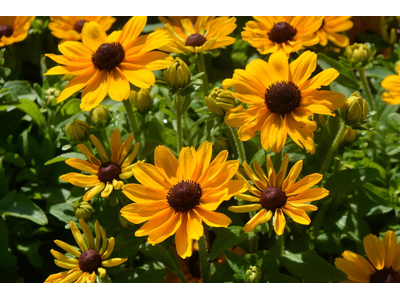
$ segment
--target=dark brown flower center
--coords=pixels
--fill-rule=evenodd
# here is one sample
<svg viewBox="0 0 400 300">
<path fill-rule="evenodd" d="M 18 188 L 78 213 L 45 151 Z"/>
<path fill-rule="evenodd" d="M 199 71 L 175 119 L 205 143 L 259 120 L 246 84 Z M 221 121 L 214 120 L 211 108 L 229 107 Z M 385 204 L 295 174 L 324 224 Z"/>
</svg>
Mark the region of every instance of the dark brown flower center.
<svg viewBox="0 0 400 300">
<path fill-rule="evenodd" d="M 200 204 L 200 199 L 203 193 L 201 187 L 198 183 L 190 181 L 182 181 L 172 187 L 169 191 L 167 196 L 167 200 L 169 204 L 175 211 L 180 212 L 184 212 L 193 209 L 195 206 Z"/>
<path fill-rule="evenodd" d="M 102 266 L 101 265 L 102 259 L 100 254 L 96 251 L 92 249 L 88 249 L 88 250 L 83 251 L 79 258 L 79 267 L 83 272 L 87 272 L 91 273 L 97 270 L 97 268 Z"/>
<path fill-rule="evenodd" d="M 385 269 L 375 271 L 370 277 L 370 282 L 373 283 L 400 283 L 400 274 L 392 269 L 392 267 L 388 267 L 390 268 L 383 268 Z"/>
<path fill-rule="evenodd" d="M 100 70 L 106 70 L 110 71 L 116 67 L 122 62 L 125 57 L 125 52 L 121 44 L 117 43 L 104 43 L 100 45 L 96 52 L 92 57 L 92 61 L 95 67 Z"/>
<path fill-rule="evenodd" d="M 265 93 L 265 101 L 266 105 L 271 112 L 275 113 L 284 114 L 289 113 L 299 106 L 301 99 L 301 92 L 298 88 L 296 84 L 291 82 L 283 81 L 274 83 L 268 87 Z"/>
<path fill-rule="evenodd" d="M 99 180 L 106 183 L 107 182 L 112 182 L 113 179 L 119 179 L 119 174 L 120 176 L 121 171 L 120 167 L 116 164 L 111 162 L 104 162 L 100 167 L 98 171 L 98 176 Z"/>
<path fill-rule="evenodd" d="M 10 37 L 13 33 L 13 28 L 11 26 L 7 25 L 0 25 L 0 38 L 4 36 L 6 37 Z"/>
<path fill-rule="evenodd" d="M 78 32 L 79 33 L 81 33 L 84 25 L 87 21 L 83 20 L 80 20 L 76 22 L 74 26 L 74 30 Z"/>
<path fill-rule="evenodd" d="M 264 209 L 269 210 L 273 210 L 273 211 L 278 208 L 282 208 L 286 203 L 287 199 L 287 197 L 285 193 L 281 188 L 275 187 L 267 187 L 262 193 L 260 199 L 261 204 Z"/>
<path fill-rule="evenodd" d="M 197 47 L 201 46 L 207 41 L 205 37 L 202 35 L 198 33 L 196 33 L 191 35 L 186 39 L 185 47 L 186 46 L 193 46 L 193 47 L 197 46 Z"/>
<path fill-rule="evenodd" d="M 196 278 L 201 278 L 200 260 L 200 256 L 198 251 L 193 251 L 192 257 L 188 258 L 188 268 L 192 276 Z"/>
<path fill-rule="evenodd" d="M 297 32 L 297 30 L 289 24 L 285 22 L 277 22 L 270 31 L 269 35 L 269 39 L 273 42 L 278 44 L 288 42 L 286 41 L 291 41 L 295 36 Z"/>
</svg>

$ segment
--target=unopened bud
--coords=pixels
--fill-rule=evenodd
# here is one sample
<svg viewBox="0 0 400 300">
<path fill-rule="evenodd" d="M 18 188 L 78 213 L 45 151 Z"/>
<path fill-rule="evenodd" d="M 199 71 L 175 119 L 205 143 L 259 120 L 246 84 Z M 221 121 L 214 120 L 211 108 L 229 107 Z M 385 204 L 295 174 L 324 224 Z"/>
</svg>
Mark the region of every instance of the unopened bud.
<svg viewBox="0 0 400 300">
<path fill-rule="evenodd" d="M 346 130 L 342 138 L 341 143 L 342 146 L 349 146 L 353 144 L 356 138 L 356 133 L 357 131 L 350 128 L 346 128 Z"/>
<path fill-rule="evenodd" d="M 104 105 L 100 105 L 90 110 L 88 118 L 88 123 L 93 127 L 100 129 L 106 127 L 109 123 L 111 118 L 109 109 L 105 106 Z"/>
<path fill-rule="evenodd" d="M 365 44 L 361 44 L 355 43 L 352 45 L 347 46 L 344 52 L 345 56 L 353 67 L 362 67 L 366 65 L 370 60 L 373 56 L 371 51 L 369 47 Z"/>
<path fill-rule="evenodd" d="M 361 97 L 358 92 L 354 92 L 348 99 L 348 103 L 344 106 L 341 109 L 342 114 L 344 114 L 347 122 L 351 124 L 364 121 L 367 115 L 368 111 L 366 100 Z"/>
<path fill-rule="evenodd" d="M 178 57 L 176 57 L 174 63 L 169 66 L 165 71 L 165 79 L 169 88 L 178 89 L 180 89 L 184 87 L 189 83 L 190 79 L 190 71 L 186 63 Z"/>
<path fill-rule="evenodd" d="M 43 99 L 46 105 L 49 106 L 56 106 L 57 104 L 57 99 L 60 94 L 60 92 L 58 89 L 52 88 L 48 88 L 50 89 L 45 90 L 43 94 Z"/>
<path fill-rule="evenodd" d="M 254 283 L 260 283 L 262 280 L 263 274 L 261 268 L 257 266 L 250 266 L 248 270 L 247 270 L 245 274 L 247 282 Z"/>
<path fill-rule="evenodd" d="M 75 118 L 71 124 L 66 126 L 66 132 L 71 141 L 76 142 L 84 142 L 88 140 L 89 140 L 90 134 L 91 132 L 89 124 L 83 121 L 77 120 Z"/>
<path fill-rule="evenodd" d="M 207 97 L 205 97 L 205 101 L 208 108 L 209 108 L 210 112 L 217 116 L 222 117 L 224 117 L 227 111 L 236 107 L 235 99 L 231 94 L 229 91 L 219 88 L 214 88 L 210 95 Z"/>
<path fill-rule="evenodd" d="M 136 107 L 138 111 L 142 114 L 146 114 L 149 110 L 151 110 L 153 103 L 153 99 L 150 93 L 149 89 L 140 89 L 139 91 L 131 90 L 129 98 L 129 102 L 130 102 L 132 106 Z"/>
<path fill-rule="evenodd" d="M 92 216 L 93 208 L 89 202 L 88 201 L 85 201 L 81 202 L 76 202 L 74 205 L 75 215 L 78 220 L 81 219 L 85 219 L 83 220 L 88 221 L 90 220 Z"/>
</svg>

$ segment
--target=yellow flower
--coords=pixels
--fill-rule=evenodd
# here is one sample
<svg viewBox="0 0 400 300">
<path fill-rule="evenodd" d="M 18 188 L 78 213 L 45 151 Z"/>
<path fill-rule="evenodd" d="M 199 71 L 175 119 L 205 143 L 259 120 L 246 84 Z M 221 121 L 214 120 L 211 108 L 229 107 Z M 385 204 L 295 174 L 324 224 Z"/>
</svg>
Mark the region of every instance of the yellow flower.
<svg viewBox="0 0 400 300">
<path fill-rule="evenodd" d="M 323 20 L 322 25 L 315 34 L 319 39 L 319 43 L 323 46 L 327 46 L 328 40 L 332 42 L 336 45 L 340 47 L 346 47 L 349 43 L 349 38 L 344 35 L 338 33 L 345 32 L 353 27 L 353 22 L 349 20 L 352 17 L 348 16 L 325 16 Z"/>
<path fill-rule="evenodd" d="M 108 197 L 114 189 L 119 190 L 125 183 L 120 179 L 129 179 L 132 175 L 131 168 L 131 164 L 135 157 L 139 149 L 139 143 L 135 144 L 132 153 L 128 155 L 130 148 L 131 148 L 134 136 L 130 135 L 122 145 L 119 128 L 113 131 L 110 138 L 111 150 L 111 156 L 109 156 L 96 136 L 92 135 L 90 137 L 99 154 L 101 161 L 92 154 L 85 145 L 81 144 L 77 145 L 79 149 L 86 157 L 88 161 L 76 158 L 71 158 L 65 161 L 69 166 L 90 174 L 88 175 L 72 172 L 61 176 L 60 179 L 79 187 L 90 188 L 84 196 L 83 200 L 88 201 L 101 192 L 101 197 Z"/>
<path fill-rule="evenodd" d="M 232 79 L 225 79 L 222 84 L 225 89 L 232 87 L 237 92 L 230 92 L 238 100 L 250 106 L 246 109 L 242 105 L 228 111 L 225 120 L 227 125 L 233 127 L 240 127 L 238 133 L 241 141 L 247 141 L 260 131 L 261 142 L 264 149 L 270 148 L 272 152 L 280 152 L 284 145 L 288 134 L 295 143 L 308 152 L 315 153 L 313 134 L 317 126 L 313 118 L 314 113 L 334 116 L 334 111 L 347 103 L 346 97 L 341 93 L 324 90 L 318 91 L 321 86 L 328 86 L 339 74 L 334 68 L 327 69 L 310 79 L 309 78 L 317 66 L 317 54 L 307 51 L 288 65 L 288 57 L 282 51 L 271 55 L 268 63 L 260 59 L 255 59 L 247 65 L 245 70 L 236 69 Z"/>
<path fill-rule="evenodd" d="M 383 80 L 381 84 L 388 92 L 384 92 L 381 97 L 383 98 L 381 99 L 387 103 L 387 104 L 394 105 L 400 104 L 400 75 L 389 75 Z M 400 74 L 400 64 L 399 64 L 396 69 L 398 74 Z"/>
<path fill-rule="evenodd" d="M 0 47 L 4 47 L 4 46 L 23 41 L 27 37 L 31 22 L 36 18 L 31 16 L 0 16 Z"/>
<path fill-rule="evenodd" d="M 261 167 L 257 162 L 253 162 L 254 173 L 246 162 L 243 163 L 244 170 L 249 178 L 254 184 L 248 183 L 248 189 L 252 195 L 245 194 L 237 195 L 236 198 L 255 203 L 250 205 L 234 206 L 229 207 L 229 210 L 238 213 L 245 213 L 260 210 L 245 226 L 243 230 L 247 233 L 253 230 L 256 226 L 268 222 L 274 215 L 274 229 L 277 235 L 283 235 L 286 224 L 284 213 L 291 217 L 294 222 L 305 225 L 309 225 L 311 221 L 306 212 L 307 211 L 316 211 L 318 207 L 305 203 L 322 199 L 328 195 L 329 191 L 323 188 L 310 188 L 322 181 L 323 175 L 316 173 L 306 176 L 295 183 L 300 173 L 303 166 L 303 160 L 298 161 L 291 169 L 287 177 L 286 176 L 289 158 L 286 153 L 278 173 L 276 173 L 269 155 L 267 157 L 267 176 L 264 172 Z"/>
<path fill-rule="evenodd" d="M 368 283 L 400 283 L 400 246 L 397 242 L 396 234 L 390 230 L 385 233 L 385 235 L 381 241 L 377 236 L 370 234 L 364 238 L 363 242 L 366 255 L 370 262 L 369 262 L 363 257 L 350 251 L 344 251 L 342 255 L 344 257 L 336 258 L 335 263 L 336 267 L 347 274 L 349 282 Z"/>
<path fill-rule="evenodd" d="M 45 283 L 94 283 L 96 279 L 96 274 L 103 278 L 106 274 L 105 268 L 117 266 L 127 261 L 127 258 L 116 258 L 108 259 L 114 250 L 115 242 L 113 237 L 110 238 L 107 245 L 106 231 L 101 228 L 97 220 L 95 224 L 95 238 L 84 220 L 80 218 L 79 223 L 86 238 L 84 238 L 74 222 L 70 221 L 71 230 L 75 240 L 81 251 L 70 245 L 59 240 L 54 241 L 59 247 L 68 252 L 70 257 L 52 249 L 51 252 L 55 259 L 54 261 L 56 265 L 67 270 L 62 272 L 50 275 L 45 281 Z"/>
<path fill-rule="evenodd" d="M 116 20 L 114 17 L 106 16 L 50 16 L 51 21 L 48 26 L 54 36 L 59 39 L 62 39 L 62 41 L 76 41 L 81 40 L 82 36 L 82 30 L 85 23 L 92 21 L 96 22 L 102 27 L 104 31 L 108 31 Z"/>
<path fill-rule="evenodd" d="M 99 105 L 108 93 L 110 98 L 117 101 L 128 99 L 130 91 L 130 83 L 141 88 L 148 88 L 155 83 L 155 77 L 152 71 L 166 68 L 174 61 L 168 54 L 158 51 L 151 51 L 169 43 L 166 33 L 158 32 L 138 37 L 147 22 L 147 17 L 132 17 L 126 24 L 121 31 L 115 31 L 107 36 L 103 28 L 96 22 L 86 22 L 82 31 L 82 42 L 70 41 L 59 44 L 58 48 L 63 55 L 46 54 L 49 58 L 64 66 L 57 66 L 49 70 L 45 75 L 59 75 L 66 74 L 78 76 L 71 80 L 58 97 L 58 103 L 65 100 L 83 88 L 81 108 L 84 111 L 88 111 Z"/>
<path fill-rule="evenodd" d="M 159 28 L 156 32 L 167 32 L 172 40 L 169 44 L 159 48 L 161 50 L 176 53 L 197 53 L 215 49 L 233 44 L 235 42 L 235 38 L 227 36 L 233 32 L 237 25 L 235 23 L 237 18 L 231 17 L 206 17 L 200 16 L 194 21 L 186 17 L 180 20 L 172 19 L 172 23 L 165 23 L 165 28 Z M 164 21 L 169 22 L 166 18 Z"/>
<path fill-rule="evenodd" d="M 320 40 L 313 34 L 322 26 L 323 17 L 318 17 L 314 16 L 310 17 L 303 16 L 291 17 L 279 17 L 266 16 L 262 17 L 253 17 L 259 22 L 253 21 L 247 22 L 242 33 L 243 40 L 249 42 L 251 46 L 255 47 L 263 55 L 280 51 L 284 52 L 288 57 L 291 52 L 295 52 L 299 50 L 304 46 L 311 46 L 317 44 Z"/>
<path fill-rule="evenodd" d="M 183 258 L 191 257 L 193 248 L 193 240 L 199 240 L 203 233 L 203 222 L 212 227 L 227 227 L 232 221 L 222 213 L 214 212 L 223 201 L 228 201 L 232 196 L 247 191 L 246 182 L 242 180 L 232 180 L 239 167 L 239 161 L 227 161 L 228 151 L 221 151 L 211 163 L 212 143 L 205 141 L 197 151 L 192 147 L 185 147 L 181 150 L 178 161 L 171 151 L 163 146 L 156 147 L 154 158 L 155 166 L 138 161 L 132 168 L 132 172 L 139 184 L 128 184 L 123 187 L 124 194 L 135 203 L 128 205 L 121 209 L 121 215 L 131 222 L 137 224 L 148 221 L 134 235 L 139 236 L 149 236 L 147 242 L 153 245 L 160 243 L 175 233 L 175 241 L 178 254 Z"/>
</svg>

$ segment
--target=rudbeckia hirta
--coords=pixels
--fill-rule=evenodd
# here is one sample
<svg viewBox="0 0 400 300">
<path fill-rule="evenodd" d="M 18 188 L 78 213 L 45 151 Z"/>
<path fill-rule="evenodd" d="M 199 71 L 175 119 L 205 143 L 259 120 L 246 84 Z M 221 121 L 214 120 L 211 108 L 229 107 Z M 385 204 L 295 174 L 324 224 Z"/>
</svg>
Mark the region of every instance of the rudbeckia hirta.
<svg viewBox="0 0 400 300">
<path fill-rule="evenodd" d="M 323 46 L 327 46 L 328 40 L 332 42 L 336 45 L 340 47 L 346 47 L 349 43 L 349 37 L 339 33 L 347 31 L 353 27 L 353 22 L 349 20 L 352 17 L 348 16 L 325 16 L 323 20 L 322 25 L 318 30 L 315 35 L 319 38 L 319 43 Z"/>
<path fill-rule="evenodd" d="M 350 251 L 344 251 L 342 255 L 344 257 L 336 258 L 335 263 L 336 267 L 347 274 L 349 282 L 364 283 L 400 283 L 400 246 L 397 242 L 396 234 L 390 230 L 385 233 L 385 234 L 382 240 L 372 234 L 365 237 L 363 241 L 365 252 L 369 261 L 362 256 Z"/>
<path fill-rule="evenodd" d="M 81 250 L 66 243 L 59 240 L 54 241 L 59 247 L 68 252 L 69 256 L 63 254 L 52 249 L 51 252 L 55 259 L 54 261 L 56 265 L 67 270 L 62 272 L 50 275 L 44 283 L 94 283 L 96 280 L 96 274 L 103 278 L 106 274 L 106 268 L 117 266 L 127 261 L 127 258 L 113 258 L 109 259 L 114 249 L 115 241 L 112 236 L 107 243 L 106 233 L 97 220 L 95 224 L 95 238 L 84 220 L 80 218 L 79 223 L 83 231 L 85 238 L 84 238 L 74 222 L 70 221 L 71 230 L 75 240 Z"/>
<path fill-rule="evenodd" d="M 159 48 L 161 50 L 176 53 L 199 53 L 203 51 L 211 50 L 230 45 L 235 42 L 235 38 L 227 36 L 233 32 L 237 25 L 235 23 L 237 18 L 231 17 L 216 17 L 199 16 L 194 22 L 189 18 L 185 18 L 178 20 L 174 18 L 170 17 L 171 23 L 166 23 L 164 28 L 157 30 L 157 32 L 167 32 L 172 40 L 169 44 Z M 168 19 L 163 19 L 163 22 L 168 22 Z"/>
<path fill-rule="evenodd" d="M 166 53 L 152 50 L 162 47 L 170 41 L 166 34 L 162 32 L 158 32 L 138 37 L 146 24 L 147 17 L 132 17 L 126 24 L 121 31 L 115 31 L 107 36 L 103 28 L 96 22 L 88 22 L 84 24 L 82 31 L 82 42 L 72 41 L 61 43 L 58 47 L 62 55 L 46 54 L 49 58 L 64 66 L 57 66 L 49 70 L 45 75 L 62 75 L 66 74 L 78 76 L 71 80 L 63 90 L 58 98 L 58 103 L 65 100 L 83 88 L 81 108 L 84 111 L 88 111 L 100 104 L 107 94 L 112 99 L 118 102 L 129 98 L 130 90 L 130 83 L 140 88 L 148 88 L 155 83 L 155 77 L 152 71 L 167 68 L 174 60 Z"/>
<path fill-rule="evenodd" d="M 82 36 L 82 31 L 83 27 L 86 22 L 94 21 L 100 25 L 104 31 L 108 31 L 116 20 L 114 17 L 106 16 L 50 16 L 51 21 L 48 26 L 54 36 L 65 41 L 76 41 L 81 40 Z"/>
<path fill-rule="evenodd" d="M 288 57 L 291 52 L 295 52 L 299 50 L 304 46 L 311 46 L 316 44 L 320 41 L 314 34 L 321 26 L 324 17 L 318 17 L 314 16 L 310 17 L 305 16 L 287 17 L 259 16 L 261 17 L 254 17 L 257 21 L 251 21 L 247 22 L 242 33 L 243 40 L 249 42 L 251 46 L 255 47 L 263 55 L 280 51 L 284 52 Z"/>
<path fill-rule="evenodd" d="M 311 221 L 306 212 L 307 211 L 316 211 L 318 207 L 306 203 L 309 202 L 319 200 L 327 196 L 330 192 L 323 188 L 310 188 L 322 181 L 323 175 L 316 173 L 306 176 L 297 182 L 296 181 L 303 167 L 303 160 L 296 162 L 289 172 L 288 176 L 286 177 L 289 159 L 286 153 L 278 173 L 276 173 L 269 155 L 267 157 L 267 175 L 257 162 L 253 162 L 254 173 L 245 161 L 243 164 L 244 169 L 249 179 L 254 183 L 248 183 L 248 190 L 253 195 L 243 194 L 237 195 L 236 198 L 255 203 L 247 205 L 229 207 L 229 210 L 238 213 L 245 213 L 255 211 L 259 211 L 243 228 L 244 232 L 248 233 L 259 225 L 267 222 L 274 216 L 274 229 L 277 235 L 282 235 L 286 226 L 285 213 L 295 222 L 304 225 L 309 225 Z"/>
<path fill-rule="evenodd" d="M 272 152 L 280 152 L 285 144 L 288 134 L 295 143 L 308 152 L 315 153 L 313 133 L 316 129 L 316 123 L 313 119 L 314 113 L 335 116 L 333 112 L 347 103 L 346 97 L 341 93 L 325 90 L 321 91 L 317 90 L 322 86 L 327 86 L 338 77 L 339 73 L 334 68 L 327 69 L 310 78 L 317 65 L 317 55 L 310 51 L 306 51 L 295 60 L 289 64 L 287 56 L 282 51 L 271 55 L 268 62 L 258 59 L 253 60 L 247 65 L 245 70 L 236 69 L 232 79 L 225 79 L 222 84 L 225 89 L 232 88 L 236 91 L 231 93 L 236 99 L 248 105 L 247 109 L 242 105 L 228 111 L 225 120 L 227 125 L 233 127 L 240 127 L 238 133 L 241 141 L 247 141 L 260 131 L 261 142 L 264 149 L 270 148 Z"/>
<path fill-rule="evenodd" d="M 134 136 L 130 135 L 122 145 L 119 129 L 115 129 L 111 135 L 110 139 L 111 149 L 111 155 L 108 154 L 96 136 L 92 135 L 90 137 L 94 145 L 97 150 L 101 160 L 95 157 L 92 153 L 85 145 L 81 144 L 77 145 L 79 149 L 86 157 L 88 161 L 77 158 L 71 158 L 65 161 L 69 166 L 92 175 L 88 175 L 72 172 L 61 176 L 60 179 L 77 186 L 89 189 L 84 196 L 83 200 L 88 201 L 101 192 L 101 197 L 108 197 L 114 189 L 119 190 L 125 183 L 120 179 L 129 179 L 132 175 L 130 169 L 133 161 L 139 149 L 139 143 L 135 144 L 132 154 L 128 154 L 132 145 Z"/>
<path fill-rule="evenodd" d="M 381 84 L 388 92 L 384 92 L 381 97 L 383 98 L 381 99 L 387 103 L 387 104 L 394 105 L 400 104 L 400 75 L 389 75 L 383 80 Z M 400 65 L 398 65 L 396 69 L 398 74 L 400 74 Z"/>
<path fill-rule="evenodd" d="M 27 37 L 29 29 L 31 25 L 31 23 L 36 17 L 30 16 L 0 16 L 0 47 L 4 47 L 4 46 L 23 41 Z"/>
<path fill-rule="evenodd" d="M 239 161 L 227 161 L 228 151 L 221 151 L 211 163 L 212 149 L 212 143 L 205 141 L 197 151 L 192 147 L 185 147 L 181 150 L 178 161 L 171 151 L 163 146 L 156 147 L 154 158 L 155 165 L 144 163 L 139 161 L 131 168 L 132 172 L 139 184 L 128 184 L 123 187 L 124 194 L 135 203 L 128 205 L 121 209 L 122 216 L 131 222 L 136 224 L 147 222 L 134 235 L 139 236 L 149 236 L 147 242 L 153 245 L 160 243 L 175 233 L 175 242 L 178 255 L 184 258 L 191 256 L 193 249 L 193 240 L 199 240 L 203 233 L 203 222 L 212 227 L 227 227 L 232 221 L 222 213 L 214 212 L 223 201 L 227 201 L 233 196 L 246 191 L 246 182 L 242 180 L 232 180 L 239 167 Z"/>
</svg>

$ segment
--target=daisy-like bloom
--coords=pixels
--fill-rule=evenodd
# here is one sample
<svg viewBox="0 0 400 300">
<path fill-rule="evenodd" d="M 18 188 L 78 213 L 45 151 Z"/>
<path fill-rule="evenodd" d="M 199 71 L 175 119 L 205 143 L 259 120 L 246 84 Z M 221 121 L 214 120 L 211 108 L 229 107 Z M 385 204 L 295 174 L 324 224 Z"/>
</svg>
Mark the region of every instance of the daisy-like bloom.
<svg viewBox="0 0 400 300">
<path fill-rule="evenodd" d="M 366 236 L 363 241 L 365 252 L 369 261 L 362 256 L 350 251 L 344 251 L 342 255 L 344 257 L 336 258 L 335 263 L 336 267 L 347 274 L 348 278 L 347 282 L 358 283 L 400 283 L 400 246 L 397 242 L 396 234 L 390 230 L 385 233 L 385 234 L 382 240 L 372 234 Z"/>
<path fill-rule="evenodd" d="M 80 218 L 79 223 L 86 238 L 84 238 L 74 222 L 70 221 L 71 230 L 75 240 L 81 251 L 70 245 L 62 241 L 58 240 L 54 241 L 59 247 L 68 252 L 70 257 L 52 249 L 51 252 L 55 259 L 55 265 L 68 270 L 66 271 L 50 275 L 44 283 L 94 283 L 98 274 L 102 278 L 107 274 L 104 268 L 117 266 L 127 261 L 127 258 L 116 258 L 108 259 L 114 250 L 115 241 L 112 236 L 107 243 L 107 239 L 105 229 L 101 228 L 97 219 L 95 225 L 95 239 L 86 222 Z"/>
<path fill-rule="evenodd" d="M 134 135 L 130 135 L 122 145 L 121 135 L 118 128 L 113 131 L 110 138 L 111 150 L 111 155 L 110 157 L 96 136 L 92 135 L 90 137 L 100 157 L 99 161 L 85 145 L 81 144 L 77 145 L 79 149 L 86 157 L 88 161 L 76 158 L 71 158 L 65 161 L 69 166 L 92 175 L 88 175 L 72 172 L 61 176 L 60 179 L 79 187 L 90 188 L 84 196 L 83 200 L 88 201 L 101 192 L 101 197 L 108 197 L 113 190 L 119 190 L 125 184 L 121 180 L 130 178 L 132 176 L 131 165 L 139 149 L 140 143 L 136 143 L 131 154 L 129 152 L 133 142 Z"/>
<path fill-rule="evenodd" d="M 185 18 L 178 20 L 174 18 L 170 17 L 171 23 L 166 23 L 165 24 L 165 28 L 159 28 L 156 32 L 167 32 L 172 40 L 169 44 L 159 48 L 161 50 L 176 53 L 199 53 L 203 51 L 211 50 L 230 45 L 235 42 L 235 38 L 227 36 L 233 32 L 237 25 L 235 23 L 237 18 L 231 17 L 216 17 L 198 16 L 194 23 L 190 18 Z M 162 20 L 166 22 L 169 20 L 168 19 Z"/>
<path fill-rule="evenodd" d="M 288 65 L 288 57 L 280 51 L 270 56 L 268 63 L 260 59 L 255 59 L 247 65 L 245 70 L 236 69 L 232 79 L 225 79 L 222 84 L 225 89 L 232 87 L 237 92 L 231 92 L 233 97 L 250 106 L 246 108 L 242 105 L 228 111 L 225 120 L 227 125 L 233 127 L 240 127 L 238 133 L 241 141 L 247 141 L 260 131 L 261 142 L 264 149 L 270 148 L 272 152 L 280 152 L 284 145 L 288 134 L 295 143 L 308 152 L 315 153 L 313 134 L 317 126 L 313 118 L 314 113 L 334 116 L 334 111 L 347 103 L 346 97 L 341 93 L 329 91 L 317 91 L 322 86 L 327 86 L 338 77 L 339 72 L 332 68 L 324 70 L 314 77 L 309 79 L 317 65 L 317 55 L 311 51 L 307 51 Z"/>
<path fill-rule="evenodd" d="M 352 17 L 348 16 L 325 16 L 323 20 L 322 25 L 315 34 L 319 39 L 319 43 L 323 46 L 327 46 L 328 40 L 332 42 L 336 45 L 340 47 L 346 47 L 349 43 L 349 38 L 339 32 L 345 32 L 353 27 L 353 22 L 349 20 Z"/>
<path fill-rule="evenodd" d="M 58 48 L 62 55 L 46 54 L 49 58 L 62 65 L 51 68 L 45 75 L 77 75 L 67 85 L 58 97 L 58 103 L 65 100 L 83 88 L 81 108 L 84 111 L 88 111 L 99 105 L 108 93 L 110 98 L 118 102 L 129 98 L 130 90 L 130 83 L 141 88 L 148 88 L 155 83 L 155 77 L 152 71 L 167 68 L 173 61 L 172 57 L 165 53 L 158 51 L 151 51 L 167 44 L 170 40 L 166 34 L 161 31 L 138 37 L 147 22 L 147 17 L 132 17 L 125 25 L 121 31 L 115 31 L 107 36 L 104 29 L 96 22 L 88 22 L 84 24 L 82 31 L 82 42 L 69 41 L 59 44 Z"/>
<path fill-rule="evenodd" d="M 52 33 L 55 37 L 64 41 L 76 41 L 81 40 L 82 36 L 82 30 L 85 23 L 92 21 L 96 22 L 102 27 L 104 31 L 108 31 L 116 20 L 114 17 L 106 16 L 51 16 L 50 19 L 51 21 L 48 26 Z"/>
<path fill-rule="evenodd" d="M 36 18 L 31 16 L 0 16 L 0 47 L 4 47 L 4 46 L 23 41 L 27 37 L 31 22 Z"/>
<path fill-rule="evenodd" d="M 314 34 L 321 26 L 324 17 L 318 17 L 314 16 L 310 17 L 305 16 L 287 17 L 282 17 L 265 16 L 261 17 L 253 17 L 258 21 L 250 21 L 246 23 L 244 30 L 241 34 L 244 41 L 248 41 L 250 45 L 256 48 L 263 55 L 280 51 L 284 52 L 288 57 L 290 53 L 300 50 L 304 46 L 311 46 L 316 44 L 320 41 Z"/>
<path fill-rule="evenodd" d="M 400 104 L 400 65 L 398 65 L 396 69 L 398 75 L 390 75 L 385 78 L 381 83 L 382 87 L 383 87 L 389 92 L 384 92 L 381 97 L 383 98 L 381 99 L 387 103 L 387 104 L 394 105 Z"/>
<path fill-rule="evenodd" d="M 227 209 L 237 213 L 245 213 L 255 211 L 259 212 L 244 226 L 243 230 L 247 233 L 253 230 L 257 225 L 267 223 L 274 215 L 274 229 L 277 235 L 282 235 L 284 231 L 286 224 L 284 213 L 291 217 L 294 222 L 305 225 L 309 225 L 311 221 L 306 212 L 307 211 L 316 211 L 318 207 L 306 203 L 309 202 L 319 200 L 327 196 L 330 192 L 323 188 L 310 188 L 320 182 L 323 177 L 321 174 L 316 173 L 306 176 L 297 182 L 296 181 L 302 169 L 303 164 L 302 160 L 296 162 L 289 172 L 288 176 L 286 177 L 289 159 L 286 153 L 278 173 L 276 173 L 269 155 L 267 157 L 267 174 L 265 174 L 261 167 L 257 162 L 253 162 L 254 172 L 245 161 L 243 164 L 244 170 L 249 178 L 254 184 L 248 183 L 248 189 L 252 195 L 245 194 L 237 195 L 236 198 L 255 203 L 253 204 L 238 206 L 232 206 Z"/>
<path fill-rule="evenodd" d="M 212 143 L 205 141 L 197 151 L 192 147 L 185 147 L 181 150 L 178 161 L 171 151 L 162 145 L 156 148 L 154 158 L 155 165 L 144 163 L 140 161 L 133 165 L 131 171 L 140 184 L 128 184 L 123 187 L 124 194 L 135 203 L 128 205 L 121 209 L 122 216 L 131 222 L 137 224 L 148 221 L 134 235 L 139 236 L 149 236 L 147 242 L 153 245 L 160 243 L 169 237 L 175 234 L 175 242 L 178 255 L 184 258 L 192 256 L 193 240 L 199 240 L 203 233 L 203 222 L 212 227 L 227 227 L 232 221 L 222 213 L 214 212 L 223 201 L 227 201 L 232 197 L 247 190 L 245 180 L 232 180 L 239 167 L 239 161 L 226 161 L 229 153 L 225 150 L 219 153 L 211 163 L 212 149 Z"/>
</svg>

